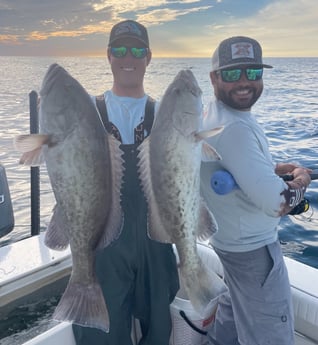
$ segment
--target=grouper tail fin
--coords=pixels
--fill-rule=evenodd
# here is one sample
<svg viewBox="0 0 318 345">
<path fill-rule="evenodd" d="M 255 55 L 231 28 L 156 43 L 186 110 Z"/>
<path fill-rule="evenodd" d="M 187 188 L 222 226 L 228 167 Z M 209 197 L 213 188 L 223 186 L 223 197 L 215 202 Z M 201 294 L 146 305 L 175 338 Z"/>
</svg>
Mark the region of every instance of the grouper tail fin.
<svg viewBox="0 0 318 345">
<path fill-rule="evenodd" d="M 67 287 L 57 306 L 53 315 L 53 319 L 57 321 L 68 321 L 84 327 L 90 327 L 99 329 L 105 332 L 109 332 L 109 316 L 101 288 L 97 281 L 89 285 L 84 285 L 77 283 L 73 283 L 71 278 Z"/>
<path fill-rule="evenodd" d="M 185 268 L 181 265 L 180 268 L 179 266 L 181 279 L 185 289 L 185 291 L 193 307 L 196 311 L 202 318 L 206 318 L 207 316 L 211 315 L 211 308 L 214 309 L 216 308 L 218 302 L 218 298 L 227 291 L 226 285 L 222 279 L 213 271 L 204 265 L 200 259 L 200 265 L 198 269 L 190 275 L 185 272 Z"/>
</svg>

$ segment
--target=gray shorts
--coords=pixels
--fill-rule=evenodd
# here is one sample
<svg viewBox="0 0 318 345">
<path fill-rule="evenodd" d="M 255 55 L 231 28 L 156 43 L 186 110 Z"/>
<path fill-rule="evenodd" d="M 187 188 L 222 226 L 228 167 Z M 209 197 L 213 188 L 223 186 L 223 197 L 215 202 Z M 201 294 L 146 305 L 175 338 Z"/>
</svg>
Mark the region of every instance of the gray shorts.
<svg viewBox="0 0 318 345">
<path fill-rule="evenodd" d="M 217 345 L 294 345 L 294 323 L 290 284 L 279 241 L 253 251 L 241 253 L 227 252 L 215 249 L 223 265 L 224 271 L 224 276 L 229 288 L 229 293 L 221 297 L 219 306 L 216 316 L 216 320 L 208 334 L 210 344 Z"/>
</svg>

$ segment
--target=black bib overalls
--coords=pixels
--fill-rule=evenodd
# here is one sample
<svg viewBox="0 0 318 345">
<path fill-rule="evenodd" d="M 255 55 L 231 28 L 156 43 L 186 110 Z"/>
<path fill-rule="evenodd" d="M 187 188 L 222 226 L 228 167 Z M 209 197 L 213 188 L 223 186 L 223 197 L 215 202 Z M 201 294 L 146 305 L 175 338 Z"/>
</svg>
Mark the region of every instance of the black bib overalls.
<svg viewBox="0 0 318 345">
<path fill-rule="evenodd" d="M 143 345 L 168 345 L 171 329 L 171 322 L 169 306 L 173 300 L 179 288 L 179 282 L 175 256 L 171 244 L 164 244 L 150 240 L 147 234 L 147 204 L 141 188 L 137 171 L 138 155 L 138 144 L 126 145 L 121 144 L 121 148 L 124 153 L 123 157 L 125 162 L 124 180 L 122 190 L 122 205 L 124 213 L 124 225 L 120 238 L 103 250 L 97 252 L 96 261 L 96 272 L 102 288 L 110 316 L 110 332 L 106 333 L 96 329 L 73 325 L 74 334 L 78 345 L 132 345 L 131 336 L 132 317 L 139 318 L 142 332 L 142 338 L 138 344 Z"/>
</svg>

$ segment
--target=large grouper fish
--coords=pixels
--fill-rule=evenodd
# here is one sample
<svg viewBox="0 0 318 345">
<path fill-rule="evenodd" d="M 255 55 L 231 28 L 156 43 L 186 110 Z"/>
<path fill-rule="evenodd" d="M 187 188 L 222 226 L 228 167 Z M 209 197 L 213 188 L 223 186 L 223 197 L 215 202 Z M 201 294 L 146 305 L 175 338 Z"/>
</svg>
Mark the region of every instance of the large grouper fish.
<svg viewBox="0 0 318 345">
<path fill-rule="evenodd" d="M 121 234 L 123 218 L 120 202 L 120 191 L 123 174 L 123 165 L 122 152 L 117 141 L 105 131 L 98 113 L 91 98 L 82 86 L 63 68 L 57 64 L 53 64 L 49 68 L 44 78 L 40 92 L 40 105 L 39 110 L 40 134 L 21 135 L 14 139 L 16 148 L 23 153 L 19 163 L 38 167 L 44 160 L 56 201 L 53 214 L 46 232 L 45 243 L 50 248 L 63 250 L 70 244 L 73 265 L 71 276 L 67 287 L 56 308 L 53 318 L 59 321 L 69 321 L 84 326 L 97 328 L 109 332 L 109 316 L 102 292 L 94 272 L 94 263 L 96 250 L 107 246 Z"/>
<path fill-rule="evenodd" d="M 217 160 L 221 158 L 214 149 L 202 140 L 220 132 L 223 128 L 218 128 L 206 131 L 199 131 L 201 123 L 202 110 L 201 91 L 193 74 L 190 70 L 181 70 L 167 89 L 160 103 L 151 134 L 142 144 L 139 149 L 140 162 L 139 166 L 140 176 L 148 204 L 148 227 L 149 237 L 154 240 L 166 243 L 174 243 L 179 257 L 179 272 L 186 292 L 195 310 L 204 317 L 209 308 L 210 302 L 226 291 L 226 287 L 222 279 L 204 265 L 197 252 L 197 239 L 206 240 L 217 230 L 216 221 L 200 196 L 200 169 L 201 157 L 211 160 Z"/>
</svg>

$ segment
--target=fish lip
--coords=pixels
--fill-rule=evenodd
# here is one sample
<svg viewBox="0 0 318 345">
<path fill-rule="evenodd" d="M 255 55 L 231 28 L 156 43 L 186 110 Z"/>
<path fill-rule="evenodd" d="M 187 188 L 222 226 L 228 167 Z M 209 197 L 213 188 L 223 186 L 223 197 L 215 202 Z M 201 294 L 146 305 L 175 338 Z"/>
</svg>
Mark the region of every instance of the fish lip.
<svg viewBox="0 0 318 345">
<path fill-rule="evenodd" d="M 184 69 L 186 70 L 180 70 L 176 76 L 175 75 L 174 81 L 172 84 L 176 83 L 174 82 L 179 82 L 179 87 L 173 84 L 174 88 L 175 92 L 179 92 L 179 89 L 184 90 L 184 88 L 188 90 L 191 94 L 197 97 L 202 95 L 202 91 L 198 84 L 198 83 L 192 71 L 188 69 Z"/>
<path fill-rule="evenodd" d="M 42 96 L 43 98 L 44 95 L 49 93 L 57 79 L 57 76 L 65 70 L 62 67 L 56 63 L 53 63 L 49 68 L 43 80 L 42 86 L 40 92 L 40 96 Z"/>
</svg>

